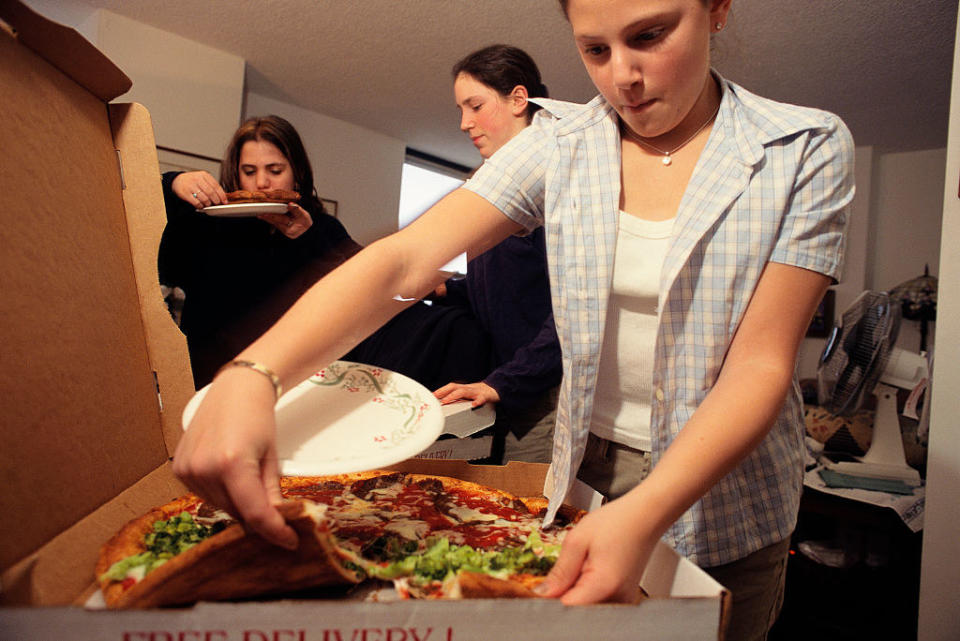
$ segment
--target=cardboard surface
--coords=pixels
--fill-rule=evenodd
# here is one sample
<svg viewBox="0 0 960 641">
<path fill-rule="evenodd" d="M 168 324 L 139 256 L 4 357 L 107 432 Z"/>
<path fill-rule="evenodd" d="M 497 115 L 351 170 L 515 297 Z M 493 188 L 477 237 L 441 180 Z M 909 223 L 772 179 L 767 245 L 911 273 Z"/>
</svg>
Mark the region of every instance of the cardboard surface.
<svg viewBox="0 0 960 641">
<path fill-rule="evenodd" d="M 718 599 L 650 599 L 638 606 L 606 605 L 568 608 L 553 600 L 500 601 L 496 600 L 448 601 L 410 601 L 386 604 L 326 602 L 293 602 L 229 604 L 202 604 L 190 609 L 115 612 L 71 610 L 9 609 L 0 620 L 0 638 L 26 640 L 70 639 L 74 641 L 486 641 L 493 639 L 533 641 L 589 640 L 616 641 L 638 640 L 701 641 L 717 639 Z"/>
<path fill-rule="evenodd" d="M 490 456 L 493 448 L 494 435 L 486 435 L 477 437 L 459 438 L 452 437 L 439 439 L 415 457 L 422 459 L 455 460 L 462 460 L 473 461 L 485 458 Z"/>
<path fill-rule="evenodd" d="M 10 26 L 21 43 L 41 56 L 50 64 L 63 72 L 64 76 L 72 79 L 101 101 L 106 102 L 126 93 L 132 85 L 131 80 L 105 56 L 93 47 L 75 30 L 48 20 L 20 2 L 4 2 L 0 3 L 0 19 Z"/>
<path fill-rule="evenodd" d="M 151 370 L 155 374 L 161 412 L 160 418 L 167 451 L 172 453 L 183 432 L 181 421 L 182 410 L 196 392 L 190 370 L 186 338 L 172 321 L 160 289 L 157 265 L 157 254 L 166 220 L 158 160 L 149 112 L 140 104 L 111 104 L 108 109 L 111 129 L 121 165 L 122 193 L 140 311 Z"/>
<path fill-rule="evenodd" d="M 0 269 L 3 295 L 0 299 L 0 330 L 4 347 L 0 375 L 0 395 L 4 400 L 3 427 L 4 447 L 0 449 L 0 514 L 31 514 L 31 519 L 0 519 L 0 569 L 5 569 L 164 462 L 168 457 L 158 428 L 159 410 L 139 308 L 122 198 L 118 164 L 105 104 L 5 32 L 0 32 L 0 123 L 0 147 L 4 156 L 0 173 Z M 78 49 L 74 57 L 84 59 L 85 50 Z"/>
</svg>

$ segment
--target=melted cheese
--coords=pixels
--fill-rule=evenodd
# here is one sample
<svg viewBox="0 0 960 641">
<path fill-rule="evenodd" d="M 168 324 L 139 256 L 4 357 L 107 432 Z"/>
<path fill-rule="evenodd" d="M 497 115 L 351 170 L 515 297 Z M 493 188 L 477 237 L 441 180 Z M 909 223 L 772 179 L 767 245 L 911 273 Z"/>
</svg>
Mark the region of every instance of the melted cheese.
<svg viewBox="0 0 960 641">
<path fill-rule="evenodd" d="M 405 519 L 395 519 L 389 522 L 385 527 L 385 531 L 395 533 L 408 540 L 423 540 L 430 531 L 429 525 L 423 521 L 403 518 Z"/>
<path fill-rule="evenodd" d="M 143 565 L 137 565 L 139 566 L 134 566 L 129 569 L 126 574 L 126 579 L 132 579 L 136 582 L 141 581 L 144 577 L 146 573 L 146 567 Z"/>
<path fill-rule="evenodd" d="M 501 519 L 497 515 L 480 512 L 479 510 L 459 505 L 454 505 L 448 510 L 449 514 L 453 516 L 463 523 L 482 522 L 492 522 Z"/>
</svg>

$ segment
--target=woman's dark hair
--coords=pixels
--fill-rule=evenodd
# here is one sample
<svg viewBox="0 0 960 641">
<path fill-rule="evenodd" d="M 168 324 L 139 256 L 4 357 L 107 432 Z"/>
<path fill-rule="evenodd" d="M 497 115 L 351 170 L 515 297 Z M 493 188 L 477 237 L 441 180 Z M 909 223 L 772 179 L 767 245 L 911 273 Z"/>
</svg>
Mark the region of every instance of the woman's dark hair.
<svg viewBox="0 0 960 641">
<path fill-rule="evenodd" d="M 301 194 L 301 202 L 310 204 L 319 210 L 322 206 L 316 194 L 312 168 L 300 136 L 292 124 L 280 116 L 270 115 L 250 118 L 243 122 L 234 134 L 225 152 L 221 167 L 221 183 L 226 191 L 234 191 L 239 189 L 239 164 L 241 149 L 246 142 L 261 140 L 275 145 L 290 163 L 294 178 L 294 189 Z"/>
<path fill-rule="evenodd" d="M 564 14 L 567 18 L 569 18 L 568 9 L 568 0 L 559 0 L 559 4 Z M 706 0 L 702 0 L 705 2 L 706 4 Z"/>
<path fill-rule="evenodd" d="M 540 72 L 534 61 L 525 51 L 509 45 L 497 44 L 476 51 L 466 56 L 453 66 L 452 75 L 455 80 L 462 72 L 497 91 L 502 96 L 507 97 L 517 85 L 525 86 L 529 97 L 550 97 L 547 88 L 542 82 Z M 528 121 L 540 107 L 530 102 L 527 111 Z"/>
</svg>

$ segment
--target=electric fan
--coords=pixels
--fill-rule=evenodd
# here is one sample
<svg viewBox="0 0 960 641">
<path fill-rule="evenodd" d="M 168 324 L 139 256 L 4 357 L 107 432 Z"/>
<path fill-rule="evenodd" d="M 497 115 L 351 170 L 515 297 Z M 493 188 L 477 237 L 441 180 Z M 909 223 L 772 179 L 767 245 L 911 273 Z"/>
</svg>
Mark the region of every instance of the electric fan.
<svg viewBox="0 0 960 641">
<path fill-rule="evenodd" d="M 818 401 L 827 411 L 840 416 L 851 415 L 876 388 L 877 402 L 871 446 L 864 455 L 849 461 L 833 461 L 826 463 L 826 467 L 851 476 L 900 480 L 912 485 L 920 485 L 919 473 L 906 464 L 897 409 L 897 387 L 911 390 L 928 375 L 927 361 L 924 356 L 894 347 L 899 329 L 900 315 L 899 302 L 892 299 L 888 293 L 868 291 L 862 293 L 843 313 L 840 320 L 832 329 L 821 357 L 818 369 Z"/>
</svg>

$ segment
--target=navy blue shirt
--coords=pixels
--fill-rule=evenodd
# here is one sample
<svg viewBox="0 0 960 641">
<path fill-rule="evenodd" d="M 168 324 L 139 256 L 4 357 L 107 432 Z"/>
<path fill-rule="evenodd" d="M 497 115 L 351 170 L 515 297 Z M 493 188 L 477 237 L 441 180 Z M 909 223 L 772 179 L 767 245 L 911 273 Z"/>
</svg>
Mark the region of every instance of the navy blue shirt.
<svg viewBox="0 0 960 641">
<path fill-rule="evenodd" d="M 543 393 L 559 384 L 562 376 L 561 352 L 553 319 L 543 227 L 523 237 L 512 236 L 469 262 L 465 279 L 447 282 L 446 304 L 467 304 L 491 339 L 495 369 L 483 380 L 501 396 L 499 407 L 506 411 L 520 408 Z"/>
</svg>

